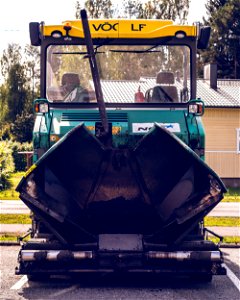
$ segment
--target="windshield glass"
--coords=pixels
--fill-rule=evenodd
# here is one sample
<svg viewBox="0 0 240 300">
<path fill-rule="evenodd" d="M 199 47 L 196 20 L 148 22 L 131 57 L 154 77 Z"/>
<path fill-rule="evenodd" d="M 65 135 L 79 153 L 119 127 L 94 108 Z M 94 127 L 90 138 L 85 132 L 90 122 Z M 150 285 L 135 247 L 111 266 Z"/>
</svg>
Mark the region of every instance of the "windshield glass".
<svg viewBox="0 0 240 300">
<path fill-rule="evenodd" d="M 136 46 L 119 46 L 106 45 L 99 47 L 95 47 L 96 57 L 103 91 L 104 101 L 110 103 L 132 103 L 136 102 L 163 103 L 174 103 L 185 102 L 189 100 L 190 90 L 190 51 L 188 47 L 184 46 L 160 46 L 156 45 Z M 47 66 L 46 89 L 47 97 L 50 101 L 73 102 L 96 102 L 94 87 L 86 48 L 85 46 L 53 45 L 48 47 L 47 54 Z"/>
</svg>

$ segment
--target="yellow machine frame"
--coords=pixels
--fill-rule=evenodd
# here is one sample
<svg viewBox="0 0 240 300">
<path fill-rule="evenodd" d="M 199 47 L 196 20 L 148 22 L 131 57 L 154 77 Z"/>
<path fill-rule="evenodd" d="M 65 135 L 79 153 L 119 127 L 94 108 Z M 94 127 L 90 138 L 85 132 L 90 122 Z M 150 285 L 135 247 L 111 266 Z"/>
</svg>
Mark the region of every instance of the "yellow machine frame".
<svg viewBox="0 0 240 300">
<path fill-rule="evenodd" d="M 116 19 L 105 20 L 93 19 L 89 20 L 89 24 L 92 37 L 93 38 L 152 38 L 172 36 L 182 33 L 182 37 L 188 36 L 197 37 L 197 25 L 176 25 L 170 20 L 148 20 L 144 19 L 138 20 Z M 61 33 L 62 35 L 66 35 L 66 30 L 71 30 L 71 36 L 76 37 L 83 38 L 84 36 L 82 25 L 82 21 L 78 20 L 68 21 L 62 23 L 62 25 L 43 25 L 42 30 L 43 36 L 51 36 L 55 33 Z"/>
</svg>

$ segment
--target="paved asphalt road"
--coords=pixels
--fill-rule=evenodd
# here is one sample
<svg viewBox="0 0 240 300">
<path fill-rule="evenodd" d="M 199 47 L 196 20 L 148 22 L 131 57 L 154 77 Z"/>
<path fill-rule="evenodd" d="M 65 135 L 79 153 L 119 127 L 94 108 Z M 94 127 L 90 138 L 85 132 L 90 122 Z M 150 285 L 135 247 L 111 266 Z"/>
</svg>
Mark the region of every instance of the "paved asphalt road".
<svg viewBox="0 0 240 300">
<path fill-rule="evenodd" d="M 0 214 L 26 214 L 30 213 L 30 210 L 28 208 L 22 201 L 18 200 L 0 200 Z"/>
<path fill-rule="evenodd" d="M 220 217 L 223 216 L 236 217 L 240 217 L 240 202 L 220 202 L 209 214 L 209 216 L 216 216 Z"/>
<path fill-rule="evenodd" d="M 58 299 L 75 300 L 79 299 L 104 300 L 138 300 L 142 299 L 147 300 L 153 299 L 170 300 L 206 300 L 219 299 L 239 300 L 240 296 L 239 277 L 239 249 L 223 249 L 223 252 L 228 270 L 228 275 L 220 276 L 214 276 L 212 283 L 196 283 L 189 280 L 185 280 L 161 278 L 149 279 L 149 275 L 142 277 L 134 277 L 120 276 L 114 279 L 110 276 L 102 277 L 100 281 L 98 278 L 90 277 L 86 280 L 63 278 L 54 279 L 37 282 L 29 282 L 26 276 L 21 275 L 17 276 L 14 272 L 17 265 L 17 258 L 19 250 L 19 246 L 0 246 L 1 260 L 1 287 L 0 300 L 20 300 L 24 299 L 41 300 L 51 300 Z"/>
<path fill-rule="evenodd" d="M 209 216 L 223 216 L 236 217 L 240 217 L 240 202 L 222 202 L 217 205 L 209 214 Z M 30 212 L 29 210 L 22 201 L 16 200 L 0 200 L 0 214 L 27 214 Z"/>
</svg>

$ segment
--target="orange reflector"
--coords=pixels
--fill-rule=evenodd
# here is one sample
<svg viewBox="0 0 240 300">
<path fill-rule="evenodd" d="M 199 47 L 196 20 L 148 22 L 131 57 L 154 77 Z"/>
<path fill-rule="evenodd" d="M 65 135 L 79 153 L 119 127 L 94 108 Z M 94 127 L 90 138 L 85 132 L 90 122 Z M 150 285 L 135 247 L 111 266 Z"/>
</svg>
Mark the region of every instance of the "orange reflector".
<svg viewBox="0 0 240 300">
<path fill-rule="evenodd" d="M 37 114 L 39 111 L 39 104 L 35 104 L 34 109 Z"/>
<path fill-rule="evenodd" d="M 51 135 L 50 136 L 50 141 L 52 142 L 56 142 L 61 138 L 57 135 L 53 134 Z"/>
</svg>

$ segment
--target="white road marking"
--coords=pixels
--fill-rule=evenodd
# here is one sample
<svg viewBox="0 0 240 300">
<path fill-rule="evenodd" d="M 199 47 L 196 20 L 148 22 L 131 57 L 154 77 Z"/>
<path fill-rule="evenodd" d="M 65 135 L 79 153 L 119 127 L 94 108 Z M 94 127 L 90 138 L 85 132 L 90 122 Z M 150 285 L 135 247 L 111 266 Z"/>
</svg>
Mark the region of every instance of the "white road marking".
<svg viewBox="0 0 240 300">
<path fill-rule="evenodd" d="M 239 292 L 240 292 L 240 281 L 234 273 L 228 268 L 226 264 L 223 264 L 227 271 L 227 275 L 234 285 L 235 285 Z"/>
<path fill-rule="evenodd" d="M 51 293 L 51 298 L 56 297 L 62 296 L 67 293 L 73 291 L 77 289 L 79 285 L 74 285 L 68 288 L 66 288 L 64 289 L 59 291 L 52 294 Z"/>
<path fill-rule="evenodd" d="M 25 276 L 21 277 L 21 279 L 14 284 L 10 289 L 13 290 L 17 290 L 23 287 L 24 284 L 28 282 L 28 278 L 27 275 L 23 275 Z"/>
</svg>

